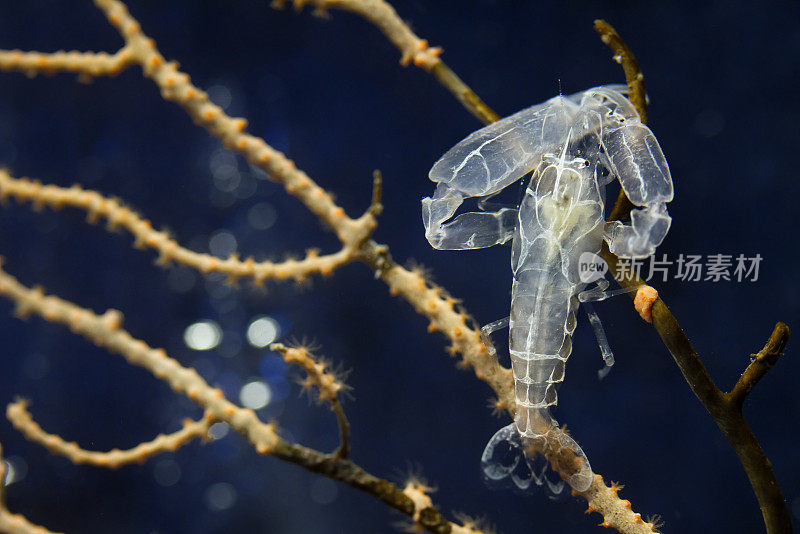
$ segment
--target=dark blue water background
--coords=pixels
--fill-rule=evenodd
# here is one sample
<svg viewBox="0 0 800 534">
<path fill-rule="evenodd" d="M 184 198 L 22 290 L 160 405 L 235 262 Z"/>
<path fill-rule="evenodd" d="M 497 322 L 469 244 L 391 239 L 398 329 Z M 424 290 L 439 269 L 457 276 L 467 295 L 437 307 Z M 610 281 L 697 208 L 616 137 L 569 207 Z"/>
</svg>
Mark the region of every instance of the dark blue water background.
<svg viewBox="0 0 800 534">
<path fill-rule="evenodd" d="M 563 91 L 567 94 L 624 78 L 591 27 L 598 16 L 614 24 L 639 56 L 651 100 L 650 123 L 670 163 L 675 183 L 674 226 L 658 253 L 756 255 L 764 257 L 757 282 L 670 282 L 657 285 L 719 384 L 729 388 L 779 319 L 798 329 L 798 196 L 800 192 L 800 8 L 793 2 L 517 2 L 396 2 L 397 9 L 420 35 L 445 48 L 444 59 L 500 114 L 515 112 Z M 426 322 L 357 263 L 304 287 L 273 283 L 262 293 L 245 284 L 234 290 L 184 269 L 157 268 L 154 252 L 133 250 L 130 237 L 87 225 L 77 211 L 39 212 L 12 204 L 0 211 L 0 248 L 8 272 L 93 310 L 122 309 L 129 332 L 194 367 L 236 401 L 241 385 L 257 377 L 270 385 L 274 400 L 258 414 L 276 420 L 296 441 L 326 450 L 336 446 L 336 425 L 326 408 L 309 405 L 275 356 L 247 344 L 244 333 L 252 318 L 267 314 L 281 323 L 283 338 L 313 338 L 330 359 L 349 370 L 354 400 L 346 402 L 353 429 L 353 458 L 373 473 L 398 481 L 415 469 L 440 489 L 434 496 L 442 511 L 484 515 L 504 533 L 596 532 L 599 515 L 583 516 L 583 501 L 550 502 L 542 492 L 525 497 L 484 487 L 477 460 L 488 438 L 507 421 L 493 418 L 486 406 L 491 391 L 447 357 L 442 336 L 426 334 Z M 268 9 L 268 2 L 131 2 L 130 9 L 167 58 L 180 60 L 184 70 L 234 115 L 250 119 L 250 130 L 290 156 L 354 216 L 368 206 L 373 168 L 383 170 L 385 211 L 375 238 L 390 244 L 395 260 L 420 262 L 484 324 L 508 314 L 510 281 L 507 247 L 462 253 L 433 251 L 424 239 L 418 201 L 433 190 L 426 173 L 436 158 L 480 124 L 425 72 L 398 66 L 398 53 L 373 26 L 340 11 L 329 20 Z M 76 183 L 122 198 L 194 250 L 209 251 L 211 237 L 231 233 L 243 255 L 274 259 L 312 247 L 335 250 L 336 239 L 278 186 L 262 179 L 237 156 L 231 173 L 216 179 L 210 168 L 226 154 L 173 103 L 165 102 L 137 68 L 84 85 L 65 75 L 29 79 L 19 74 L 0 75 L 0 163 L 23 175 L 64 186 Z M 74 465 L 27 442 L 3 420 L 0 435 L 5 454 L 28 474 L 8 488 L 9 507 L 53 529 L 71 532 L 170 533 L 290 533 L 389 532 L 401 518 L 368 496 L 256 453 L 238 435 L 114 471 Z M 597 304 L 618 362 L 606 380 L 596 380 L 601 359 L 587 322 L 581 318 L 557 413 L 586 450 L 596 471 L 627 486 L 622 493 L 641 514 L 660 513 L 667 532 L 760 532 L 760 512 L 735 454 L 690 390 L 653 329 L 636 317 L 627 298 Z M 25 395 L 42 426 L 91 449 L 125 448 L 177 427 L 184 416 L 199 416 L 199 409 L 147 374 L 53 324 L 13 319 L 9 302 L 0 302 L 0 404 Z M 796 521 L 800 513 L 799 342 L 792 341 L 787 354 L 749 397 L 744 412 L 773 464 Z M 0 5 L 0 48 L 117 50 L 121 40 L 89 2 L 34 2 Z M 199 320 L 214 320 L 223 330 L 222 345 L 208 352 L 191 351 L 183 342 L 184 329 Z M 258 231 L 247 221 L 254 205 L 278 216 L 270 228 Z"/>
</svg>

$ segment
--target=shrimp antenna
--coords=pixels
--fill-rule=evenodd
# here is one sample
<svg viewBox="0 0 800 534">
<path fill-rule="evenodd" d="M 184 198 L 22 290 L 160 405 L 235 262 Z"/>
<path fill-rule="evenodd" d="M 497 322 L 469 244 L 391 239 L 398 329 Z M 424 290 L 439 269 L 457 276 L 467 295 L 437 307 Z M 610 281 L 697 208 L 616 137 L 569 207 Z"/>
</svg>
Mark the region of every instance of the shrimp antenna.
<svg viewBox="0 0 800 534">
<path fill-rule="evenodd" d="M 572 129 L 571 127 L 568 132 L 567 140 L 566 141 L 563 148 L 560 159 L 563 163 L 566 159 L 566 155 L 569 144 L 571 139 Z"/>
</svg>

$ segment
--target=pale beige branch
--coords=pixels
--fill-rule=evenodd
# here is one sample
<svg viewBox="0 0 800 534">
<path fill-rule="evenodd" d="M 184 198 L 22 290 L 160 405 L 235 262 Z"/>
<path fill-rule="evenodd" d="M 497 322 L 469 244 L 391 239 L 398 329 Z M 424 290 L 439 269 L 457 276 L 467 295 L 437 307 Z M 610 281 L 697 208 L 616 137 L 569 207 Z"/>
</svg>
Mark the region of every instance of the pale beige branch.
<svg viewBox="0 0 800 534">
<path fill-rule="evenodd" d="M 279 9 L 291 2 L 297 10 L 306 5 L 313 5 L 319 15 L 326 15 L 326 10 L 330 8 L 352 12 L 364 18 L 376 26 L 401 53 L 401 65 L 407 65 L 412 62 L 419 67 L 429 70 L 442 60 L 438 59 L 442 51 L 440 47 L 430 47 L 427 41 L 417 36 L 402 20 L 391 5 L 382 0 L 274 0 L 271 5 Z"/>
<path fill-rule="evenodd" d="M 474 321 L 459 305 L 458 301 L 449 296 L 443 289 L 427 280 L 420 269 L 407 270 L 397 265 L 383 272 L 382 277 L 389 287 L 391 294 L 401 296 L 410 303 L 419 314 L 430 320 L 428 330 L 442 332 L 451 344 L 449 349 L 452 355 L 461 355 L 461 365 L 472 368 L 476 377 L 486 382 L 497 394 L 496 409 L 507 411 L 513 420 L 515 408 L 513 381 L 511 370 L 500 366 L 496 359 L 491 357 L 482 341 L 480 331 L 473 327 Z M 619 497 L 615 484 L 607 486 L 600 474 L 595 474 L 591 485 L 586 491 L 574 494 L 586 499 L 589 511 L 603 514 L 603 524 L 616 529 L 623 534 L 653 534 L 656 525 L 643 520 L 641 515 L 632 511 L 630 502 Z M 571 458 L 548 458 L 554 469 L 569 467 Z M 563 429 L 552 429 L 562 433 Z"/>
<path fill-rule="evenodd" d="M 439 331 L 445 335 L 451 344 L 449 350 L 452 355 L 460 354 L 464 366 L 471 367 L 478 378 L 488 383 L 498 397 L 498 409 L 506 410 L 513 416 L 515 408 L 513 381 L 511 370 L 500 366 L 496 359 L 491 357 L 483 343 L 479 330 L 473 327 L 475 322 L 460 306 L 458 301 L 448 295 L 444 289 L 427 280 L 420 269 L 408 269 L 395 265 L 382 273 L 381 279 L 389 286 L 390 294 L 400 296 L 409 302 L 418 313 L 430 321 L 428 332 Z"/>
<path fill-rule="evenodd" d="M 340 434 L 340 444 L 335 453 L 336 456 L 345 458 L 349 456 L 350 444 L 349 445 L 350 427 L 339 396 L 342 391 L 347 391 L 348 387 L 336 373 L 332 371 L 329 364 L 313 354 L 310 350 L 301 346 L 289 347 L 279 343 L 272 343 L 269 349 L 280 353 L 285 362 L 297 365 L 305 371 L 306 377 L 301 383 L 304 388 L 316 390 L 320 400 L 327 402 L 336 416 Z"/>
<path fill-rule="evenodd" d="M 377 224 L 371 208 L 357 219 L 350 218 L 327 191 L 319 186 L 304 172 L 296 168 L 296 164 L 279 151 L 275 150 L 259 137 L 246 133 L 247 121 L 241 118 L 231 118 L 218 106 L 209 100 L 208 94 L 192 84 L 188 75 L 179 71 L 177 63 L 167 62 L 157 49 L 154 41 L 143 33 L 139 24 L 130 14 L 125 4 L 117 0 L 95 0 L 95 4 L 105 13 L 108 19 L 124 39 L 133 59 L 143 68 L 144 74 L 158 85 L 164 98 L 177 103 L 187 112 L 194 121 L 220 140 L 228 148 L 242 155 L 253 165 L 265 171 L 270 177 L 283 185 L 287 192 L 295 196 L 328 227 L 332 229 L 343 243 L 357 245 L 367 239 Z"/>
<path fill-rule="evenodd" d="M 29 440 L 39 444 L 54 454 L 66 457 L 74 464 L 86 464 L 113 469 L 133 463 L 141 463 L 158 454 L 165 452 L 173 452 L 196 438 L 206 438 L 209 428 L 216 421 L 209 412 L 200 421 L 184 420 L 182 429 L 167 435 L 161 434 L 150 441 L 141 443 L 130 449 L 125 450 L 113 449 L 107 452 L 91 451 L 82 448 L 74 442 L 68 442 L 57 435 L 46 432 L 34 420 L 27 408 L 29 402 L 19 399 L 7 405 L 6 415 L 12 425 Z"/>
<path fill-rule="evenodd" d="M 463 106 L 481 121 L 488 123 L 499 120 L 500 116 L 481 100 L 476 93 L 453 72 L 440 58 L 442 51 L 441 47 L 430 47 L 427 40 L 418 37 L 400 17 L 389 3 L 383 0 L 273 0 L 272 7 L 281 8 L 290 1 L 298 10 L 307 5 L 313 5 L 317 14 L 326 15 L 329 8 L 352 12 L 376 26 L 401 53 L 400 63 L 405 66 L 412 62 L 432 74 L 442 86 L 449 90 Z"/>
<path fill-rule="evenodd" d="M 151 222 L 144 218 L 115 198 L 106 197 L 94 191 L 83 189 L 79 184 L 68 188 L 45 184 L 26 178 L 14 178 L 5 169 L 0 169 L 0 201 L 11 197 L 20 203 L 30 203 L 37 209 L 48 207 L 55 210 L 65 207 L 77 208 L 87 213 L 87 218 L 91 223 L 101 219 L 107 220 L 109 229 L 124 228 L 134 236 L 136 248 L 152 248 L 159 253 L 159 263 L 165 264 L 171 261 L 207 273 L 217 272 L 225 274 L 232 282 L 242 278 L 251 279 L 257 284 L 261 284 L 266 280 L 280 280 L 291 279 L 302 281 L 312 274 L 328 275 L 338 268 L 355 260 L 357 255 L 357 247 L 348 243 L 339 252 L 320 256 L 316 250 L 308 250 L 304 259 L 288 259 L 282 262 L 256 261 L 252 258 L 241 260 L 235 255 L 223 259 L 208 254 L 195 252 L 181 246 L 166 232 L 154 229 Z"/>
<path fill-rule="evenodd" d="M 0 71 L 20 71 L 31 77 L 40 74 L 51 75 L 61 72 L 74 73 L 84 80 L 101 76 L 114 76 L 135 63 L 126 46 L 113 54 L 102 52 L 59 51 L 52 53 L 45 53 L 34 51 L 8 50 L 0 50 Z"/>
<path fill-rule="evenodd" d="M 179 71 L 177 63 L 167 62 L 128 11 L 124 3 L 117 0 L 94 0 L 125 41 L 122 65 L 136 63 L 142 67 L 145 75 L 156 83 L 165 99 L 178 102 L 193 120 L 282 185 L 333 231 L 344 245 L 358 248 L 360 260 L 368 264 L 389 287 L 392 293 L 401 296 L 430 321 L 429 330 L 443 332 L 450 342 L 452 354 L 461 354 L 463 364 L 472 368 L 478 378 L 487 382 L 498 396 L 497 407 L 513 414 L 515 404 L 511 372 L 490 358 L 473 321 L 444 290 L 428 282 L 419 271 L 405 269 L 393 263 L 387 248 L 372 241 L 370 237 L 377 224 L 375 203 L 356 219 L 349 217 L 328 192 L 319 186 L 291 160 L 258 137 L 246 133 L 247 120 L 227 116 L 220 107 L 210 102 L 207 94 L 192 84 L 188 75 Z M 185 369 L 159 349 L 152 349 L 120 329 L 121 313 L 110 311 L 100 317 L 55 297 L 45 297 L 41 290 L 24 288 L 12 277 L 0 271 L 0 293 L 14 299 L 20 314 L 35 312 L 52 321 L 62 323 L 95 342 L 123 355 L 133 364 L 143 366 L 223 420 L 232 419 L 234 428 L 247 436 L 261 453 L 269 452 L 335 478 L 344 459 L 325 457 L 329 464 L 321 464 L 316 452 L 279 440 L 272 426 L 259 422 L 252 411 L 239 408 L 224 400 L 220 391 L 210 387 L 191 369 Z M 381 0 L 308 0 L 317 7 L 346 9 L 365 17 L 381 29 L 400 50 L 405 61 L 413 61 L 428 70 L 474 114 L 487 123 L 499 118 L 438 57 L 438 51 L 412 33 L 387 3 Z M 619 498 L 614 485 L 608 487 L 597 474 L 589 490 L 580 494 L 589 502 L 589 509 L 604 514 L 604 524 L 625 533 L 650 533 L 653 526 L 631 511 L 629 502 Z M 409 515 L 407 496 L 393 498 L 391 505 Z M 363 473 L 358 472 L 350 484 L 361 489 L 378 482 L 361 480 Z M 554 461 L 554 465 L 564 467 L 569 461 Z M 248 433 L 257 428 L 255 436 Z"/>
<path fill-rule="evenodd" d="M 163 349 L 153 349 L 121 328 L 122 314 L 114 309 L 100 315 L 52 295 L 46 296 L 40 288 L 28 288 L 4 271 L 0 266 L 0 295 L 14 302 L 17 316 L 24 318 L 34 313 L 49 322 L 65 325 L 78 334 L 111 352 L 122 355 L 130 364 L 143 367 L 171 387 L 205 409 L 208 418 L 225 422 L 249 441 L 259 454 L 268 454 L 303 467 L 312 472 L 319 473 L 366 492 L 414 520 L 418 526 L 435 533 L 480 534 L 468 525 L 459 525 L 444 518 L 431 504 L 422 509 L 417 509 L 417 503 L 392 483 L 374 476 L 347 458 L 334 454 L 325 454 L 313 449 L 289 442 L 279 437 L 273 424 L 266 424 L 260 421 L 253 410 L 241 408 L 225 399 L 221 390 L 211 387 L 194 369 L 181 366 L 176 360 L 169 358 Z M 26 533 L 36 531 L 18 530 Z"/>
<path fill-rule="evenodd" d="M 103 11 L 125 41 L 125 46 L 114 55 L 99 53 L 48 53 L 0 50 L 0 64 L 6 70 L 15 70 L 28 73 L 70 71 L 91 77 L 106 74 L 115 74 L 124 67 L 134 64 L 140 65 L 145 75 L 159 86 L 163 98 L 178 103 L 194 121 L 220 140 L 226 147 L 242 155 L 253 165 L 263 170 L 274 180 L 282 184 L 286 191 L 297 198 L 328 227 L 334 231 L 342 243 L 354 247 L 359 245 L 371 235 L 377 225 L 372 205 L 360 217 L 353 219 L 333 200 L 332 195 L 318 185 L 291 160 L 260 138 L 246 132 L 247 123 L 246 119 L 228 117 L 221 108 L 209 100 L 208 94 L 192 84 L 189 75 L 179 71 L 177 62 L 168 62 L 158 50 L 154 41 L 143 33 L 139 24 L 130 14 L 124 3 L 117 0 L 95 0 L 95 4 Z"/>
<path fill-rule="evenodd" d="M 657 534 L 657 527 L 656 520 L 647 521 L 642 518 L 641 514 L 634 512 L 630 501 L 620 498 L 618 493 L 623 487 L 613 482 L 606 485 L 601 475 L 595 474 L 591 486 L 585 491 L 581 493 L 573 492 L 573 495 L 578 495 L 586 499 L 588 506 L 586 513 L 598 512 L 603 516 L 603 520 L 598 526 L 611 527 L 624 534 Z"/>
<path fill-rule="evenodd" d="M 222 391 L 209 385 L 193 368 L 186 368 L 167 355 L 164 349 L 153 349 L 142 341 L 134 338 L 122 327 L 123 314 L 116 310 L 108 310 L 101 316 L 55 296 L 46 296 L 41 288 L 28 288 L 0 268 L 0 295 L 10 299 L 15 303 L 17 316 L 24 318 L 32 314 L 39 315 L 49 322 L 63 324 L 76 333 L 111 352 L 122 355 L 130 364 L 145 368 L 155 376 L 166 383 L 175 391 L 185 395 L 206 410 L 214 419 L 225 422 L 246 438 L 260 454 L 267 454 L 275 447 L 279 440 L 273 424 L 263 424 L 252 410 L 241 408 L 225 399 Z"/>
</svg>

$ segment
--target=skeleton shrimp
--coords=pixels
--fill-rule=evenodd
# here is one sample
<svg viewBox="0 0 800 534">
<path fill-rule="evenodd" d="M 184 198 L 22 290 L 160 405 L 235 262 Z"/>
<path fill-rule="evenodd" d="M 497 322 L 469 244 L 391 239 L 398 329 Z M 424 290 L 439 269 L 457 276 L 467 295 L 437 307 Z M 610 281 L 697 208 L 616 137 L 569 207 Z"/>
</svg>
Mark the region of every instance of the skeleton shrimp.
<svg viewBox="0 0 800 534">
<path fill-rule="evenodd" d="M 432 168 L 428 177 L 437 184 L 434 195 L 422 200 L 422 215 L 428 241 L 436 249 L 475 249 L 511 241 L 512 292 L 510 317 L 484 326 L 484 335 L 508 325 L 510 358 L 515 384 L 516 409 L 514 422 L 498 431 L 488 443 L 482 457 L 482 467 L 487 480 L 496 481 L 509 477 L 519 488 L 547 484 L 554 493 L 561 493 L 563 482 L 554 484 L 534 468 L 531 450 L 556 454 L 566 447 L 582 460 L 579 471 L 565 478 L 574 490 L 585 491 L 592 482 L 592 469 L 581 447 L 567 433 L 551 431 L 559 426 L 550 413 L 557 403 L 557 388 L 563 380 L 579 303 L 600 300 L 622 291 L 607 291 L 608 281 L 581 276 L 586 254 L 597 255 L 604 239 L 617 257 L 640 258 L 650 256 L 665 237 L 672 221 L 665 207 L 674 195 L 668 164 L 652 131 L 640 121 L 622 86 L 606 85 L 569 96 L 559 96 L 516 113 L 475 132 L 449 150 Z M 616 178 L 635 207 L 629 223 L 604 221 L 605 186 Z M 487 212 L 485 200 L 532 172 L 519 205 Z M 596 313 L 587 309 L 608 369 L 614 360 Z M 479 211 L 462 213 L 447 223 L 467 197 L 480 197 Z M 595 280 L 596 286 L 586 289 Z"/>
</svg>

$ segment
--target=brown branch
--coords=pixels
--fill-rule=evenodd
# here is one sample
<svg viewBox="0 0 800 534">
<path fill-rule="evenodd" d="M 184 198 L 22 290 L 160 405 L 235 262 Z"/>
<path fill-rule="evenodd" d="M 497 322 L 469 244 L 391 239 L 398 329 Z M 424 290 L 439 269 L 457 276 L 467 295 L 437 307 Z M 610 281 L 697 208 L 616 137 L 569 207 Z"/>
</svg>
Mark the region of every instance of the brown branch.
<svg viewBox="0 0 800 534">
<path fill-rule="evenodd" d="M 673 357 L 690 387 L 712 416 L 735 451 L 747 475 L 760 506 L 767 534 L 788 534 L 792 531 L 791 520 L 787 506 L 769 461 L 743 416 L 738 398 L 745 395 L 766 372 L 781 354 L 770 349 L 774 338 L 781 351 L 788 340 L 790 330 L 783 323 L 779 323 L 765 349 L 763 360 L 751 363 L 743 376 L 748 375 L 739 391 L 735 389 L 736 395 L 726 394 L 717 388 L 687 337 L 666 305 L 659 299 L 653 307 L 653 324 Z"/>
<path fill-rule="evenodd" d="M 338 457 L 334 454 L 325 454 L 298 444 L 282 441 L 271 454 L 281 459 L 298 465 L 308 470 L 345 483 L 350 486 L 369 494 L 412 519 L 417 524 L 430 532 L 441 534 L 456 532 L 479 534 L 478 532 L 461 530 L 467 528 L 449 522 L 432 506 L 418 511 L 413 500 L 394 484 L 369 473 L 349 459 Z"/>
<path fill-rule="evenodd" d="M 643 74 L 633 53 L 617 33 L 615 29 L 604 20 L 599 19 L 594 22 L 595 31 L 600 35 L 602 41 L 612 49 L 615 58 L 622 66 L 625 74 L 629 92 L 628 96 L 637 111 L 641 122 L 647 125 L 648 118 L 646 92 Z M 612 221 L 626 218 L 634 206 L 622 189 L 608 219 Z"/>
<path fill-rule="evenodd" d="M 789 339 L 789 329 L 784 323 L 778 323 L 765 347 L 755 356 L 739 380 L 731 393 L 725 394 L 717 387 L 685 333 L 662 299 L 658 298 L 652 308 L 653 324 L 693 392 L 709 412 L 726 437 L 738 456 L 760 505 L 763 518 L 768 534 L 789 534 L 792 528 L 790 515 L 769 461 L 743 417 L 741 409 L 744 398 L 780 357 Z M 642 73 L 634 56 L 614 28 L 604 21 L 596 20 L 595 28 L 604 43 L 611 47 L 623 66 L 629 88 L 629 95 L 644 124 L 647 117 L 647 107 Z M 633 206 L 622 191 L 610 216 L 610 221 L 626 217 Z M 616 272 L 618 259 L 603 242 L 602 256 L 607 263 L 611 273 Z M 637 275 L 618 282 L 624 287 L 633 287 L 645 284 Z"/>
<path fill-rule="evenodd" d="M 643 74 L 634 55 L 612 26 L 602 19 L 594 20 L 594 27 L 603 42 L 610 47 L 614 54 L 614 59 L 621 64 L 625 74 L 629 90 L 628 98 L 637 110 L 641 123 L 646 124 L 648 120 L 646 94 Z"/>
<path fill-rule="evenodd" d="M 751 356 L 751 362 L 742 374 L 732 390 L 726 395 L 731 403 L 741 406 L 746 397 L 755 386 L 777 362 L 783 352 L 790 337 L 790 330 L 786 324 L 779 322 L 775 327 L 769 339 L 762 350 Z"/>
</svg>

